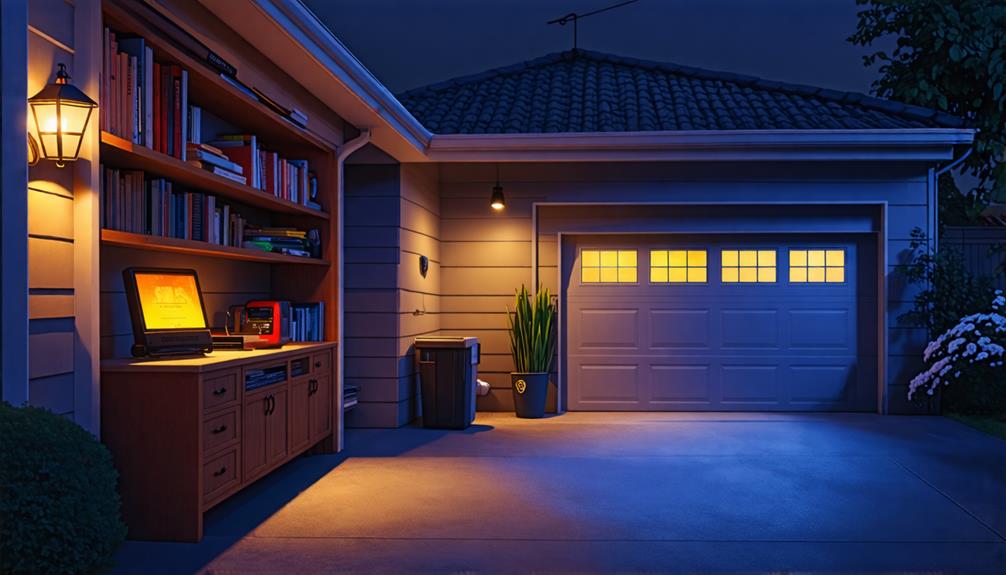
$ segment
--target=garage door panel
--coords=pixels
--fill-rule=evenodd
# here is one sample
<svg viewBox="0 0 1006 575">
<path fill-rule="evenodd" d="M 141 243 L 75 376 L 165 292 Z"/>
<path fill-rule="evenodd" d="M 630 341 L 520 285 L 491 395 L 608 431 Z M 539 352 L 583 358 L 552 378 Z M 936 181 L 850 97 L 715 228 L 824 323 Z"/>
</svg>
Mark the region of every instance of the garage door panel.
<svg viewBox="0 0 1006 575">
<path fill-rule="evenodd" d="M 735 364 L 733 365 L 723 365 L 720 370 L 720 380 L 721 404 L 755 404 L 772 405 L 779 401 L 778 365 L 765 365 Z"/>
<path fill-rule="evenodd" d="M 712 391 L 711 369 L 709 365 L 676 365 L 656 364 L 650 366 L 649 378 L 651 385 L 650 404 L 687 404 L 691 407 L 702 405 L 706 406 L 711 404 L 710 398 Z"/>
<path fill-rule="evenodd" d="M 726 349 L 748 349 L 755 348 L 767 350 L 779 350 L 779 312 L 775 309 L 723 309 L 720 313 L 720 322 L 722 333 L 721 348 Z"/>
<path fill-rule="evenodd" d="M 829 365 L 791 365 L 789 369 L 789 376 L 790 402 L 795 404 L 800 403 L 821 403 L 848 404 L 853 397 L 858 383 L 856 369 L 850 365 L 845 363 Z"/>
<path fill-rule="evenodd" d="M 563 239 L 564 382 L 570 409 L 606 410 L 785 411 L 874 411 L 877 400 L 877 306 L 874 240 L 866 236 L 821 235 L 739 236 L 605 236 Z M 580 283 L 579 250 L 635 250 L 636 281 L 604 284 Z M 758 283 L 723 283 L 724 252 L 737 251 L 736 263 L 744 250 L 769 250 L 775 254 L 775 282 Z M 829 252 L 841 251 L 842 282 L 791 282 L 790 266 L 829 267 Z M 691 260 L 681 255 L 700 249 L 707 255 L 698 260 L 704 282 L 671 281 L 688 275 L 670 273 L 670 267 L 689 267 Z M 654 269 L 666 265 L 668 273 L 651 273 L 651 251 Z M 790 262 L 791 251 L 802 252 Z M 813 277 L 829 277 L 826 270 Z"/>
<path fill-rule="evenodd" d="M 599 350 L 615 348 L 630 350 L 637 350 L 639 346 L 639 309 L 584 309 L 579 312 L 579 336 L 577 348 L 584 350 Z"/>
<path fill-rule="evenodd" d="M 795 349 L 818 350 L 818 349 L 843 350 L 855 353 L 856 340 L 853 328 L 853 311 L 846 307 L 827 309 L 791 309 L 788 313 L 791 347 Z"/>
<path fill-rule="evenodd" d="M 576 374 L 579 383 L 578 387 L 580 404 L 601 404 L 608 405 L 620 403 L 635 405 L 639 403 L 640 384 L 639 379 L 640 366 L 635 364 L 606 364 L 591 363 L 580 364 Z"/>
<path fill-rule="evenodd" d="M 709 349 L 710 335 L 710 318 L 711 314 L 709 309 L 658 309 L 649 309 L 650 337 L 650 350 L 667 349 Z"/>
</svg>

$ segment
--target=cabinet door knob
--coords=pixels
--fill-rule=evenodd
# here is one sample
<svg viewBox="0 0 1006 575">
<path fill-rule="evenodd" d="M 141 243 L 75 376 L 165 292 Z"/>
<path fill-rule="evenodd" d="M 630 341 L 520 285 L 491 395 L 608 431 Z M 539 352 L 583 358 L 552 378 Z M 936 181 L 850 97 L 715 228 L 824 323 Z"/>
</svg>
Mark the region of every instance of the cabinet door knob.
<svg viewBox="0 0 1006 575">
<path fill-rule="evenodd" d="M 213 429 L 211 433 L 216 434 L 222 433 L 227 430 L 227 428 L 226 424 L 223 424 Z"/>
<path fill-rule="evenodd" d="M 317 368 L 321 368 L 322 364 L 320 361 L 316 361 L 314 364 L 314 367 Z"/>
<path fill-rule="evenodd" d="M 224 466 L 218 470 L 213 473 L 213 477 L 217 477 L 221 476 L 226 473 L 228 467 Z"/>
<path fill-rule="evenodd" d="M 216 396 L 220 396 L 226 394 L 227 390 L 227 388 L 226 387 L 223 387 L 216 389 L 213 391 L 213 395 Z"/>
</svg>

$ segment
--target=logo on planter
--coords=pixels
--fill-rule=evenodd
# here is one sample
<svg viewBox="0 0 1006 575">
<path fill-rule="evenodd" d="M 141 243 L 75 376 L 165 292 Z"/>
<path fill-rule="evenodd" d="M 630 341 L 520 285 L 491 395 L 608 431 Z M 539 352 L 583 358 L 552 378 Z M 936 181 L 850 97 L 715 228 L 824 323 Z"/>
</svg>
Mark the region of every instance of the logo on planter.
<svg viewBox="0 0 1006 575">
<path fill-rule="evenodd" d="M 526 391 L 527 385 L 524 379 L 518 379 L 514 384 L 515 389 L 519 394 L 523 394 Z"/>
</svg>

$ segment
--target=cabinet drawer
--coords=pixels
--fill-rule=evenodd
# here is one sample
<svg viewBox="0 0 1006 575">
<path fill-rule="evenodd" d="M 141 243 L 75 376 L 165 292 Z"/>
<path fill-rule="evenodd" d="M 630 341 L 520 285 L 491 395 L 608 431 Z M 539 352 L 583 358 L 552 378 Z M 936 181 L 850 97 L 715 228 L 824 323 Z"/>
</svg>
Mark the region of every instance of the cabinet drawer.
<svg viewBox="0 0 1006 575">
<path fill-rule="evenodd" d="M 331 362 L 332 354 L 330 350 L 319 353 L 313 354 L 311 362 L 313 371 L 312 373 L 318 374 L 330 371 L 331 369 Z"/>
<path fill-rule="evenodd" d="M 203 423 L 203 454 L 208 454 L 240 437 L 240 419 L 238 415 L 238 408 L 236 407 L 223 413 L 207 419 Z"/>
<path fill-rule="evenodd" d="M 238 399 L 238 371 L 232 371 L 210 374 L 203 381 L 203 405 L 204 411 L 208 411 L 235 401 Z"/>
<path fill-rule="evenodd" d="M 203 502 L 207 503 L 224 494 L 239 483 L 238 458 L 238 449 L 234 448 L 214 458 L 203 465 Z"/>
</svg>

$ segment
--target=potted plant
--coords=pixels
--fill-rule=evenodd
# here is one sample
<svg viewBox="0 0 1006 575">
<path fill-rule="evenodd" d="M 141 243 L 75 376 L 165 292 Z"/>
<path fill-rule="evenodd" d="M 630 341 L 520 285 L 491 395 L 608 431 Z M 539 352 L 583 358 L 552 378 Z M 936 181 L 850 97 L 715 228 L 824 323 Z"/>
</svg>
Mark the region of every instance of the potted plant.
<svg viewBox="0 0 1006 575">
<path fill-rule="evenodd" d="M 550 370 L 556 349 L 555 321 L 556 309 L 551 300 L 549 291 L 541 287 L 533 297 L 529 293 L 524 285 L 516 294 L 515 310 L 507 309 L 512 354 L 515 371 L 511 372 L 512 388 L 516 416 L 524 418 L 539 418 L 544 416 Z"/>
</svg>

